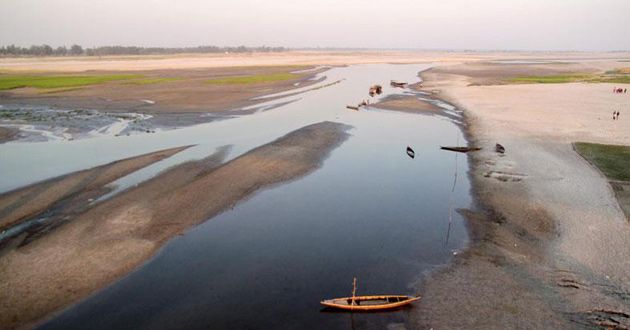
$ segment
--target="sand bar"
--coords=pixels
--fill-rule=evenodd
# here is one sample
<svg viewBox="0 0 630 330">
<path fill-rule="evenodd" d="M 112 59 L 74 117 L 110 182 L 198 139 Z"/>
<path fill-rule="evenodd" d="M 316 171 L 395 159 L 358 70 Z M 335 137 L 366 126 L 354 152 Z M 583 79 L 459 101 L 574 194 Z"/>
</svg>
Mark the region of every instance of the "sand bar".
<svg viewBox="0 0 630 330">
<path fill-rule="evenodd" d="M 630 120 L 612 121 L 612 110 L 630 109 L 630 94 L 612 94 L 613 86 L 608 84 L 574 84 L 487 86 L 473 86 L 485 81 L 493 85 L 497 71 L 486 76 L 476 68 L 464 66 L 432 69 L 424 74 L 426 90 L 439 91 L 440 97 L 450 101 L 465 111 L 468 137 L 475 145 L 485 147 L 482 151 L 470 154 L 473 165 L 470 174 L 479 203 L 477 212 L 466 212 L 473 240 L 468 251 L 456 256 L 453 266 L 442 269 L 431 275 L 420 290 L 424 298 L 413 318 L 416 326 L 448 329 L 467 328 L 501 329 L 510 328 L 567 328 L 597 325 L 602 319 L 613 318 L 626 327 L 630 322 L 627 317 L 619 316 L 630 311 L 627 295 L 630 290 L 630 239 L 630 224 L 620 209 L 610 186 L 604 177 L 573 150 L 571 143 L 578 141 L 630 145 Z M 583 67 L 597 71 L 620 65 L 615 63 L 591 65 L 582 62 Z M 506 149 L 504 157 L 494 151 L 495 143 L 501 143 Z M 506 68 L 504 74 L 515 68 Z"/>
</svg>

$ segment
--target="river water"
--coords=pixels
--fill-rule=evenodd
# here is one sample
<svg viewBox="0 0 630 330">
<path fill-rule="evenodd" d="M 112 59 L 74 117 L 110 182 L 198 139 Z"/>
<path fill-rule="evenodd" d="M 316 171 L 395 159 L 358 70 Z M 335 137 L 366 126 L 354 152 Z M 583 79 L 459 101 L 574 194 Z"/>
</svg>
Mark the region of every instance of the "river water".
<svg viewBox="0 0 630 330">
<path fill-rule="evenodd" d="M 452 254 L 465 246 L 467 238 L 462 219 L 456 211 L 449 222 L 449 202 L 453 193 L 453 208 L 469 207 L 471 202 L 467 157 L 438 149 L 442 145 L 465 145 L 460 129 L 450 116 L 408 114 L 367 108 L 357 112 L 345 109 L 345 105 L 367 100 L 369 86 L 377 83 L 384 86 L 384 96 L 411 92 L 389 87 L 389 80 L 417 82 L 417 73 L 432 66 L 426 65 L 368 65 L 333 68 L 322 74 L 327 79 L 297 95 L 290 95 L 259 107 L 263 110 L 276 101 L 285 105 L 251 115 L 156 134 L 33 143 L 8 143 L 1 146 L 0 170 L 11 175 L 0 183 L 0 191 L 5 191 L 49 177 L 135 155 L 171 147 L 193 144 L 197 146 L 118 181 L 119 191 L 180 162 L 205 157 L 221 146 L 232 145 L 230 159 L 306 125 L 327 120 L 352 125 L 349 140 L 333 151 L 318 170 L 304 177 L 257 193 L 234 208 L 203 223 L 182 236 L 173 239 L 148 263 L 109 287 L 67 310 L 40 329 L 376 329 L 404 322 L 413 305 L 387 313 L 341 313 L 322 308 L 320 300 L 351 295 L 353 277 L 359 280 L 358 294 L 413 294 L 413 287 L 423 273 L 449 261 Z M 405 151 L 408 145 L 416 151 L 415 160 L 408 157 Z"/>
</svg>

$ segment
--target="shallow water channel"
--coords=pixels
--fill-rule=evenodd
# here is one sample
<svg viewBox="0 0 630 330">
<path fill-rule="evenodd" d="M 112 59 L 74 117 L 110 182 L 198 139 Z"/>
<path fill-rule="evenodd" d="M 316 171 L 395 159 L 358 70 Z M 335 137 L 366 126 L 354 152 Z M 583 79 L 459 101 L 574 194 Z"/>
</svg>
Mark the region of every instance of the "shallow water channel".
<svg viewBox="0 0 630 330">
<path fill-rule="evenodd" d="M 346 104 L 355 104 L 368 98 L 368 86 L 378 83 L 384 86 L 384 97 L 393 93 L 411 93 L 389 87 L 389 79 L 416 83 L 418 72 L 432 66 L 427 65 L 369 65 L 334 68 L 322 74 L 327 77 L 319 86 L 341 81 L 336 84 L 287 97 L 275 102 L 295 101 L 277 108 L 247 116 L 154 134 L 114 138 L 106 137 L 67 142 L 11 143 L 0 146 L 1 153 L 0 170 L 11 175 L 0 187 L 4 191 L 48 177 L 151 151 L 190 144 L 197 146 L 120 180 L 121 189 L 143 180 L 179 162 L 206 156 L 221 146 L 232 145 L 231 159 L 303 126 L 327 120 L 353 125 L 350 139 L 332 152 L 319 169 L 304 177 L 260 192 L 226 212 L 173 239 L 148 263 L 111 286 L 67 310 L 40 329 L 371 329 L 406 322 L 406 315 L 417 306 L 410 306 L 387 313 L 340 313 L 325 309 L 319 304 L 320 300 L 351 295 L 353 277 L 359 280 L 358 294 L 414 294 L 413 286 L 423 273 L 445 262 L 466 243 L 467 238 L 461 217 L 455 212 L 449 226 L 449 206 L 456 170 L 458 175 L 454 193 L 454 209 L 467 207 L 471 204 L 467 157 L 438 149 L 440 145 L 465 145 L 459 127 L 447 116 L 399 113 L 369 108 L 357 112 L 345 109 Z M 405 152 L 407 146 L 414 148 L 417 157 L 410 159 Z"/>
</svg>

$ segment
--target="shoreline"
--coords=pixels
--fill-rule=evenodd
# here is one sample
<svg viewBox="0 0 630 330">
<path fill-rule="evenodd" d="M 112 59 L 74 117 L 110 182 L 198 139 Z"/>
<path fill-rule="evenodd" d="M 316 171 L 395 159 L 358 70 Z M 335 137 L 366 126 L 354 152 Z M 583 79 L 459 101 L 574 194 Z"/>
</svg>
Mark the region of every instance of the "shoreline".
<svg viewBox="0 0 630 330">
<path fill-rule="evenodd" d="M 327 67 L 300 66 L 309 70 L 295 71 L 299 67 L 286 66 L 281 67 L 229 68 L 202 68 L 186 70 L 171 70 L 138 71 L 143 77 L 84 86 L 72 89 L 64 88 L 52 94 L 46 89 L 23 87 L 0 91 L 0 125 L 10 128 L 0 128 L 0 144 L 18 139 L 28 141 L 43 140 L 55 138 L 62 140 L 82 139 L 94 135 L 107 135 L 116 136 L 134 134 L 152 133 L 158 130 L 167 130 L 196 125 L 270 110 L 260 106 L 265 103 L 276 100 L 281 97 L 262 97 L 267 95 L 292 92 L 297 95 L 322 82 Z M 280 80 L 233 83 L 208 83 L 215 79 L 262 79 L 282 74 Z M 109 74 L 113 72 L 85 72 L 91 75 Z M 34 75 L 44 77 L 50 73 L 41 72 Z M 18 129 L 18 134 L 8 134 Z"/>
<path fill-rule="evenodd" d="M 529 108 L 559 107 L 555 96 L 563 93 L 574 94 L 565 86 L 470 86 L 470 79 L 460 72 L 456 75 L 436 67 L 421 74 L 427 89 L 440 91 L 434 96 L 456 105 L 464 114 L 464 132 L 471 145 L 484 147 L 483 151 L 468 154 L 471 166 L 468 173 L 475 202 L 471 210 L 458 210 L 466 217 L 471 241 L 465 251 L 455 256 L 451 263 L 428 274 L 417 288 L 423 299 L 411 317 L 413 324 L 419 328 L 437 327 L 450 329 L 465 328 L 503 329 L 508 328 L 555 328 L 596 327 L 609 317 L 627 328 L 630 305 L 626 302 L 629 282 L 620 267 L 629 248 L 627 243 L 622 241 L 629 231 L 628 223 L 621 213 L 607 180 L 578 154 L 573 152 L 571 141 L 577 138 L 597 141 L 610 140 L 598 127 L 608 123 L 597 121 L 589 136 L 583 134 L 579 137 L 561 121 L 518 123 L 539 114 L 530 114 L 521 118 L 519 114 L 531 112 L 517 100 L 531 93 L 546 100 L 547 104 L 528 104 Z M 593 106 L 572 108 L 561 110 L 564 116 L 591 115 Z M 609 87 L 595 84 L 578 87 L 593 93 Z M 494 143 L 502 143 L 506 148 L 505 157 L 493 152 Z M 621 137 L 627 146 L 629 137 L 616 130 L 612 137 Z M 495 101 L 491 95 L 499 92 L 512 94 Z M 607 94 L 597 98 L 602 104 L 607 101 Z M 544 135 L 561 137 L 557 142 Z M 589 205 L 590 209 L 581 209 L 579 205 Z M 579 117 L 587 125 L 590 119 Z M 448 316 L 461 315 L 457 320 Z"/>
</svg>

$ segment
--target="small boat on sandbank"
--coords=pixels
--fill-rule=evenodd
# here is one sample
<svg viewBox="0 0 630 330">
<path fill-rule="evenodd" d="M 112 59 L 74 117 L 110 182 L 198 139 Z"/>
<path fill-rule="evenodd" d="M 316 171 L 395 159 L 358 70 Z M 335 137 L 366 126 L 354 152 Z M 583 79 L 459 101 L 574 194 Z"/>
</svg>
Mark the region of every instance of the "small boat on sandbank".
<svg viewBox="0 0 630 330">
<path fill-rule="evenodd" d="M 335 298 L 321 301 L 321 304 L 329 307 L 355 311 L 365 311 L 389 309 L 403 306 L 421 299 L 421 297 L 416 297 L 404 295 L 385 295 L 363 296 L 356 296 L 356 277 L 354 280 L 354 288 L 352 297 Z"/>
<path fill-rule="evenodd" d="M 449 147 L 441 146 L 440 148 L 443 150 L 466 153 L 472 151 L 478 151 L 482 149 L 483 148 L 477 147 Z"/>
<path fill-rule="evenodd" d="M 404 88 L 408 85 L 407 84 L 406 82 L 400 82 L 392 80 L 391 79 L 390 84 L 391 86 L 400 88 Z"/>
</svg>

